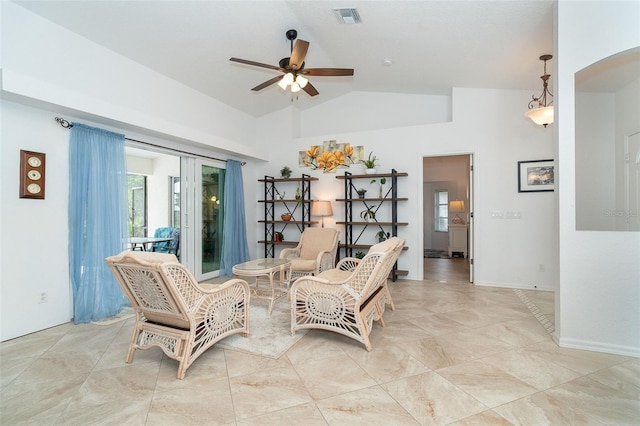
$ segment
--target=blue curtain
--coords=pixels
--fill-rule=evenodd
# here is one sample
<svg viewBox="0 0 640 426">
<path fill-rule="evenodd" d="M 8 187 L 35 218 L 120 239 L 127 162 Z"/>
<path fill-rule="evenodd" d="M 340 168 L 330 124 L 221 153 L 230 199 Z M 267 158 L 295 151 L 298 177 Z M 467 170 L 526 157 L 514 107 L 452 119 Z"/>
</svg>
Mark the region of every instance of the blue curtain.
<svg viewBox="0 0 640 426">
<path fill-rule="evenodd" d="M 73 293 L 74 323 L 83 323 L 103 319 L 117 314 L 128 302 L 125 296 L 105 263 L 105 257 L 120 253 L 126 246 L 128 236 L 127 221 L 127 183 L 124 135 L 92 127 L 74 122 L 71 131 L 69 151 L 70 174 L 69 179 L 69 247 L 70 274 Z"/>
<path fill-rule="evenodd" d="M 233 160 L 227 160 L 224 189 L 223 234 L 219 275 L 223 277 L 228 277 L 232 275 L 232 269 L 233 265 L 249 260 L 249 254 L 247 241 L 246 228 L 243 184 L 242 173 L 242 166 L 240 162 Z"/>
</svg>

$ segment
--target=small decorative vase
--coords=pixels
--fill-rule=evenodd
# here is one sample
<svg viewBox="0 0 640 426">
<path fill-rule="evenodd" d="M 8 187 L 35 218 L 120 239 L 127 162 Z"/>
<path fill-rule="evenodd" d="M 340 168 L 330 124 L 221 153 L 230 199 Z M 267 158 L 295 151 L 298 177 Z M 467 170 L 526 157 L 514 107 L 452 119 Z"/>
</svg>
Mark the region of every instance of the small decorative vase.
<svg viewBox="0 0 640 426">
<path fill-rule="evenodd" d="M 370 174 L 368 175 L 375 174 L 377 170 L 376 168 L 375 168 L 366 168 L 365 170 L 365 174 Z"/>
</svg>

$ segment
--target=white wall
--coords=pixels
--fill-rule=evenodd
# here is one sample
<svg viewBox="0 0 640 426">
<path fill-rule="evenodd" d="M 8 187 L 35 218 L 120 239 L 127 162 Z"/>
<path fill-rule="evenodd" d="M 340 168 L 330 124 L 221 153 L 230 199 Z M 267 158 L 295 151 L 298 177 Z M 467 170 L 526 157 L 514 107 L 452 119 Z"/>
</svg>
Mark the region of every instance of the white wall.
<svg viewBox="0 0 640 426">
<path fill-rule="evenodd" d="M 400 127 L 447 122 L 451 121 L 451 96 L 443 96 L 374 92 L 352 92 L 338 98 L 330 100 L 302 113 L 298 132 L 294 133 L 294 137 L 320 136 L 327 133 L 327 125 L 333 132 L 343 133 Z M 366 110 L 366 114 L 361 113 Z"/>
<path fill-rule="evenodd" d="M 614 94 L 592 93 L 576 93 L 576 225 L 578 230 L 615 230 L 615 222 L 614 218 L 607 219 L 603 213 L 607 210 L 615 210 L 616 202 L 616 173 L 615 150 L 616 141 L 615 132 L 615 98 Z"/>
<path fill-rule="evenodd" d="M 557 9 L 557 34 L 555 95 L 558 120 L 554 125 L 557 132 L 558 162 L 560 175 L 558 196 L 559 208 L 559 290 L 556 294 L 556 333 L 561 346 L 640 356 L 640 232 L 577 231 L 575 218 L 576 172 L 576 154 L 574 74 L 589 65 L 617 53 L 640 46 L 640 2 L 597 1 L 591 2 L 559 1 Z M 593 30 L 597 28 L 606 28 L 605 32 Z"/>
<path fill-rule="evenodd" d="M 0 341 L 66 322 L 72 317 L 70 284 L 68 269 L 68 148 L 69 132 L 53 121 L 50 113 L 2 100 L 0 157 L 2 161 L 0 172 L 1 237 L 0 280 Z M 45 200 L 18 199 L 19 153 L 21 149 L 46 153 Z M 48 303 L 39 303 L 40 292 L 48 292 Z"/>
<path fill-rule="evenodd" d="M 408 278 L 419 279 L 423 276 L 422 265 L 423 230 L 422 219 L 423 191 L 422 160 L 424 156 L 466 154 L 473 153 L 475 158 L 476 276 L 476 284 L 553 290 L 557 271 L 554 221 L 555 209 L 553 193 L 518 194 L 517 189 L 517 161 L 553 158 L 552 130 L 533 125 L 523 115 L 530 95 L 538 89 L 534 87 L 529 91 L 509 91 L 474 89 L 453 89 L 453 122 L 381 129 L 370 131 L 342 133 L 333 130 L 331 117 L 352 114 L 351 110 L 335 105 L 332 111 L 324 116 L 313 110 L 314 118 L 325 125 L 325 135 L 295 138 L 291 141 L 267 136 L 279 154 L 277 161 L 266 164 L 260 174 L 270 173 L 277 175 L 283 164 L 292 167 L 294 174 L 308 173 L 320 180 L 313 184 L 312 197 L 327 199 L 343 198 L 343 185 L 334 175 L 297 167 L 298 151 L 305 150 L 326 140 L 335 140 L 364 146 L 367 153 L 373 149 L 380 158 L 379 172 L 389 172 L 392 168 L 408 173 L 408 178 L 400 178 L 399 196 L 410 198 L 399 208 L 399 220 L 409 222 L 409 226 L 399 228 L 399 236 L 406 239 L 408 249 L 399 259 L 399 268 L 409 270 Z M 495 220 L 490 216 L 493 210 L 520 211 L 523 217 L 518 220 Z M 344 216 L 344 207 L 338 203 L 333 203 L 334 216 L 325 220 L 325 226 L 332 226 Z M 306 122 L 307 111 L 302 111 L 301 122 Z M 256 211 L 256 221 L 262 217 L 262 211 Z M 257 229 L 255 238 L 261 238 L 262 231 Z M 479 116 L 477 105 L 485 105 Z M 545 272 L 538 272 L 541 264 L 545 266 Z M 303 127 L 299 133 L 306 133 Z"/>
</svg>

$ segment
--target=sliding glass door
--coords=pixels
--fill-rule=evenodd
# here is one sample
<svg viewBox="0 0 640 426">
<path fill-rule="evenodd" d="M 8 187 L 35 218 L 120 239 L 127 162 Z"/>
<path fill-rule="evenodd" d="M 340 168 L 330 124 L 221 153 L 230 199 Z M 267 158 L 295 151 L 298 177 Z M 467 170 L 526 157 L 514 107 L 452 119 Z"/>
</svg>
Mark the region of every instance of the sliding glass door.
<svg viewBox="0 0 640 426">
<path fill-rule="evenodd" d="M 198 225 L 201 231 L 196 239 L 197 254 L 197 261 L 198 265 L 196 269 L 199 273 L 198 279 L 201 280 L 218 276 L 220 264 L 223 223 L 225 169 L 214 163 L 197 160 L 197 168 L 199 181 L 197 187 L 199 188 L 200 200 L 195 206 L 199 206 Z"/>
</svg>

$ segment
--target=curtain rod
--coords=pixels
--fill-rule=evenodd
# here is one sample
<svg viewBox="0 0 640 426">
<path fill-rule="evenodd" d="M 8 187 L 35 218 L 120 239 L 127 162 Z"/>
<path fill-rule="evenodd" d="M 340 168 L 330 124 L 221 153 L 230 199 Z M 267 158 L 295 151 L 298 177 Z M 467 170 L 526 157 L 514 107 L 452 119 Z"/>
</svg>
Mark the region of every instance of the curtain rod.
<svg viewBox="0 0 640 426">
<path fill-rule="evenodd" d="M 176 149 L 164 147 L 163 146 L 135 139 L 125 137 L 125 140 L 163 149 L 169 149 L 176 152 L 195 156 L 214 160 L 221 161 L 226 163 L 228 161 L 223 159 L 204 155 Z M 60 117 L 56 117 L 55 120 L 57 122 L 64 128 L 71 129 L 74 124 Z M 243 166 L 247 163 L 243 161 L 241 164 Z"/>
</svg>

